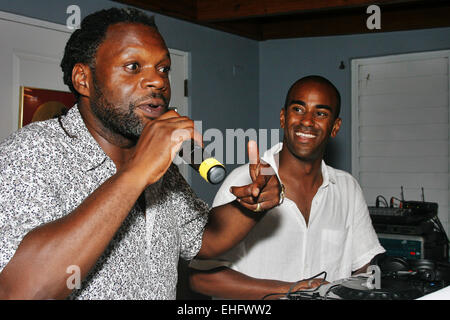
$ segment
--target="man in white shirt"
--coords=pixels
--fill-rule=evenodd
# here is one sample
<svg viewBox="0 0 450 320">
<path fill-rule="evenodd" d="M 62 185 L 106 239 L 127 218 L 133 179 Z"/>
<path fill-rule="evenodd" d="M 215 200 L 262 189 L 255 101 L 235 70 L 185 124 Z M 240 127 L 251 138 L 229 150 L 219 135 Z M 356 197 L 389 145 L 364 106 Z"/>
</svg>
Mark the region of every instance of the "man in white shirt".
<svg viewBox="0 0 450 320">
<path fill-rule="evenodd" d="M 360 187 L 356 180 L 349 174 L 326 165 L 323 158 L 328 139 L 337 135 L 342 121 L 339 117 L 340 105 L 340 94 L 331 82 L 321 76 L 309 76 L 296 81 L 289 89 L 284 106 L 280 113 L 280 124 L 284 132 L 284 139 L 265 153 L 262 159 L 274 169 L 285 190 L 284 202 L 269 211 L 244 240 L 217 260 L 202 261 L 194 260 L 191 264 L 190 282 L 194 290 L 210 296 L 232 299 L 260 299 L 273 293 L 286 293 L 289 289 L 296 290 L 317 286 L 320 282 L 316 275 L 326 271 L 325 280 L 331 282 L 365 271 L 372 259 L 385 251 L 381 246 L 372 225 L 367 206 Z M 235 197 L 229 190 L 230 186 L 246 185 L 251 181 L 247 164 L 234 170 L 227 178 L 216 195 L 213 206 L 218 206 L 234 201 Z M 315 278 L 314 282 L 299 280 Z"/>
</svg>

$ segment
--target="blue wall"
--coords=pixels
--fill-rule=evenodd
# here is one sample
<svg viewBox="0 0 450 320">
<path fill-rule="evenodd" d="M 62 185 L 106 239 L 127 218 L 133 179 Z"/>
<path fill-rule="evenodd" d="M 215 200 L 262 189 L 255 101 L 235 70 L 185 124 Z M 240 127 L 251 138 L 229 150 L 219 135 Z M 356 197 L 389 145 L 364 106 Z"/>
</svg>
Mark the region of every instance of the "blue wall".
<svg viewBox="0 0 450 320">
<path fill-rule="evenodd" d="M 244 38 L 161 15 L 155 14 L 156 23 L 169 48 L 190 52 L 189 84 L 190 102 L 190 117 L 195 120 L 202 120 L 202 129 L 217 128 L 224 132 L 226 128 L 258 128 L 258 80 L 259 76 L 258 53 L 259 47 L 257 42 Z M 112 7 L 123 7 L 123 5 L 108 0 L 47 0 L 43 1 L 21 0 L 10 1 L 0 0 L 0 11 L 8 12 L 65 25 L 68 16 L 66 10 L 68 6 L 74 4 L 80 6 L 82 18 L 91 13 L 101 9 Z M 192 185 L 197 194 L 211 204 L 218 187 L 210 185 L 194 173 L 192 177 Z M 237 74 L 232 72 L 235 65 L 239 66 Z M 228 170 L 232 170 L 236 165 L 227 166 Z"/>
<path fill-rule="evenodd" d="M 304 38 L 280 40 L 261 41 L 259 53 L 260 59 L 259 70 L 260 74 L 259 85 L 260 116 L 259 125 L 263 128 L 279 128 L 279 112 L 283 105 L 288 88 L 296 79 L 309 74 L 318 74 L 326 77 L 332 81 L 341 92 L 342 99 L 341 116 L 344 122 L 338 135 L 330 146 L 327 161 L 338 168 L 351 172 L 351 71 L 350 67 L 351 59 L 414 52 L 450 49 L 450 28 L 433 29 L 412 31 L 340 36 Z M 345 69 L 339 69 L 340 61 L 344 61 Z"/>
</svg>

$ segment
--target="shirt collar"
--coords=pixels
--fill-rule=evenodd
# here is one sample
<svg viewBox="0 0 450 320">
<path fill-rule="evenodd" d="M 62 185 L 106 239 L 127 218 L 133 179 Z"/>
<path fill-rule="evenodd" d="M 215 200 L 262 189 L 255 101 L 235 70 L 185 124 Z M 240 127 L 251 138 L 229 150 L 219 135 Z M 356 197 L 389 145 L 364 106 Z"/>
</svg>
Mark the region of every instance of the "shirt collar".
<svg viewBox="0 0 450 320">
<path fill-rule="evenodd" d="M 268 163 L 272 167 L 276 173 L 279 180 L 282 181 L 278 173 L 279 165 L 279 153 L 282 149 L 284 143 L 280 142 L 265 152 L 261 159 Z M 330 169 L 326 164 L 323 159 L 321 163 L 321 168 L 323 179 L 321 187 L 326 187 L 331 183 L 336 184 L 336 178 L 334 170 L 330 170 Z"/>
<path fill-rule="evenodd" d="M 82 118 L 77 105 L 75 105 L 71 108 L 70 108 L 66 115 L 61 117 L 60 123 L 62 130 L 64 130 L 71 146 L 79 156 L 80 165 L 83 171 L 89 171 L 98 167 L 110 158 L 106 154 L 93 137 L 88 130 Z"/>
</svg>

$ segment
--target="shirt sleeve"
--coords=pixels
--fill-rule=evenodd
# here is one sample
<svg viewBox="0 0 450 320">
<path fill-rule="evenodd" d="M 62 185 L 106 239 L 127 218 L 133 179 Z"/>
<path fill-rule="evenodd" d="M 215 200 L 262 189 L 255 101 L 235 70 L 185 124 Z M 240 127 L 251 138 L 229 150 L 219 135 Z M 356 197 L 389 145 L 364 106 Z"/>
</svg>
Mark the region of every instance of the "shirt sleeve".
<svg viewBox="0 0 450 320">
<path fill-rule="evenodd" d="M 352 271 L 355 271 L 367 264 L 377 255 L 386 251 L 380 244 L 372 223 L 366 202 L 359 184 L 355 180 L 355 208 L 357 208 L 354 214 L 353 225 L 352 254 Z"/>
<path fill-rule="evenodd" d="M 8 145 L 2 144 L 0 154 L 0 272 L 11 259 L 25 235 L 33 229 L 41 225 L 51 221 L 62 215 L 59 201 L 47 180 L 38 159 L 25 145 L 20 148 L 9 148 Z"/>
</svg>

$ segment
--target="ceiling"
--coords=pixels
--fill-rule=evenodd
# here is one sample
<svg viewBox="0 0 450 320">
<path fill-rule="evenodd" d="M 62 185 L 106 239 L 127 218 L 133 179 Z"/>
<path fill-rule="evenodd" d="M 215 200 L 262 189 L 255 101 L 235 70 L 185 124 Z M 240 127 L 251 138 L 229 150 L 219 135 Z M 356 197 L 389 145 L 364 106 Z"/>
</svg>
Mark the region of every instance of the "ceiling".
<svg viewBox="0 0 450 320">
<path fill-rule="evenodd" d="M 115 0 L 117 2 L 176 18 L 259 41 L 274 39 L 320 36 L 369 33 L 444 27 L 450 26 L 450 0 L 380 0 L 376 1 L 358 0 Z M 368 29 L 367 21 L 374 11 L 367 13 L 367 7 L 373 4 L 379 5 L 381 15 L 381 29 Z"/>
</svg>

